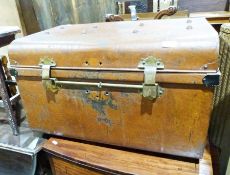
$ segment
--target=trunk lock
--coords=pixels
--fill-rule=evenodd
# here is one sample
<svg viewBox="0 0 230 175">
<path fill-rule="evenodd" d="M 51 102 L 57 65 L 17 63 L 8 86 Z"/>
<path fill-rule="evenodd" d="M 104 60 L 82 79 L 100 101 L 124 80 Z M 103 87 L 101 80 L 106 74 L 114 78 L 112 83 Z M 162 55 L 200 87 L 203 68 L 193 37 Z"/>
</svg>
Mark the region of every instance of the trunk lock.
<svg viewBox="0 0 230 175">
<path fill-rule="evenodd" d="M 156 77 L 157 69 L 164 69 L 164 65 L 161 61 L 161 60 L 151 56 L 141 60 L 138 66 L 139 69 L 144 69 L 144 78 L 143 89 L 142 94 L 143 92 L 143 97 L 147 98 L 151 100 L 153 100 L 162 95 L 163 93 L 163 88 L 159 86 L 156 82 Z"/>
<path fill-rule="evenodd" d="M 49 91 L 53 92 L 54 93 L 58 92 L 59 88 L 54 84 L 51 78 L 51 67 L 55 67 L 56 65 L 55 61 L 51 58 L 46 57 L 41 59 L 40 60 L 39 66 L 41 66 L 42 70 L 42 83 L 45 88 Z"/>
<path fill-rule="evenodd" d="M 133 84 L 117 84 L 113 83 L 93 82 L 86 82 L 64 81 L 59 81 L 55 78 L 51 78 L 51 68 L 56 66 L 56 64 L 53 59 L 47 58 L 42 58 L 39 65 L 40 65 L 42 69 L 42 81 L 45 88 L 50 91 L 54 93 L 55 93 L 64 85 L 71 86 L 69 85 L 81 86 L 85 87 L 86 86 L 93 87 L 101 89 L 102 88 L 119 88 L 134 89 L 138 89 L 142 90 L 142 94 L 144 98 L 146 98 L 150 100 L 153 100 L 157 98 L 163 94 L 163 88 L 159 86 L 156 82 L 156 74 L 158 69 L 164 69 L 164 65 L 161 61 L 161 60 L 151 56 L 140 61 L 137 68 L 143 70 L 144 74 L 144 83 L 139 85 Z M 100 69 L 96 70 L 100 72 Z M 117 71 L 119 74 L 119 69 Z M 86 68 L 86 70 L 88 69 L 90 68 Z M 113 72 L 115 68 L 113 68 Z M 112 68 L 107 68 L 110 69 Z"/>
</svg>

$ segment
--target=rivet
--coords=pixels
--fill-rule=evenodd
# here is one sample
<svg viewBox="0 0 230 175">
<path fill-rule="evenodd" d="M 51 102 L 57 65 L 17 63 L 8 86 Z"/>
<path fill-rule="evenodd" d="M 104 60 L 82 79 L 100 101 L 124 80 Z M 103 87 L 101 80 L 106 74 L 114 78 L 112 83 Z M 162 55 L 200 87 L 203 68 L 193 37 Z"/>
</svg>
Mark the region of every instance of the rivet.
<svg viewBox="0 0 230 175">
<path fill-rule="evenodd" d="M 89 90 L 86 90 L 85 93 L 88 94 L 90 93 Z"/>
<path fill-rule="evenodd" d="M 205 66 L 204 64 L 204 69 L 207 69 L 208 67 L 207 63 Z"/>
<path fill-rule="evenodd" d="M 192 26 L 190 25 L 186 27 L 187 30 L 191 30 L 192 28 Z"/>
<path fill-rule="evenodd" d="M 192 21 L 193 20 L 189 19 L 188 18 L 187 23 L 192 23 Z"/>
<path fill-rule="evenodd" d="M 87 33 L 86 30 L 84 30 L 80 33 L 82 34 L 86 34 Z"/>
<path fill-rule="evenodd" d="M 139 25 L 140 26 L 144 26 L 144 23 L 141 22 Z"/>
<path fill-rule="evenodd" d="M 102 82 L 99 82 L 98 87 L 98 88 L 102 88 Z"/>
</svg>

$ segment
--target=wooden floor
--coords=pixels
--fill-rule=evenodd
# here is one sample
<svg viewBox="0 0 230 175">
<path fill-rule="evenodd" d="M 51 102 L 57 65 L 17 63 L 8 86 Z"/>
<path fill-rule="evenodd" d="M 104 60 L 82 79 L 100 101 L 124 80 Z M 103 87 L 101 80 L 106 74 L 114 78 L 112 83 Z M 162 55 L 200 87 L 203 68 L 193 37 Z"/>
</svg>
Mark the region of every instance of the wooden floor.
<svg viewBox="0 0 230 175">
<path fill-rule="evenodd" d="M 212 167 L 212 163 L 210 154 L 209 149 L 206 149 L 202 160 L 179 160 L 178 158 L 174 159 L 170 155 L 170 158 L 163 157 L 132 152 L 110 148 L 98 146 L 82 143 L 64 140 L 62 139 L 51 138 L 46 142 L 44 146 L 44 150 L 50 155 L 50 159 L 52 170 L 56 175 L 60 174 L 64 175 L 85 174 L 83 175 L 92 174 L 124 174 L 163 175 L 213 175 Z"/>
</svg>

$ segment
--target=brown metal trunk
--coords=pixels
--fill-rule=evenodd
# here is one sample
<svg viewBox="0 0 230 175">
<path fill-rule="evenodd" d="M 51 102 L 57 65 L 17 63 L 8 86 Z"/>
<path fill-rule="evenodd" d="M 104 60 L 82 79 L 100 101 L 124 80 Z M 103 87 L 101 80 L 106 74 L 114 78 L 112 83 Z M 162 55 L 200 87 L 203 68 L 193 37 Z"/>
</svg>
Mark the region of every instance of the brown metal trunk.
<svg viewBox="0 0 230 175">
<path fill-rule="evenodd" d="M 61 26 L 16 40 L 11 44 L 9 54 L 13 64 L 18 73 L 17 81 L 29 122 L 31 128 L 44 132 L 68 137 L 139 149 L 196 158 L 201 158 L 205 144 L 211 110 L 213 94 L 213 89 L 203 85 L 208 74 L 215 74 L 217 69 L 218 41 L 218 35 L 205 19 L 183 19 L 151 21 L 105 23 Z M 153 100 L 143 97 L 144 90 L 120 87 L 104 87 L 103 83 L 141 86 L 148 75 L 137 67 L 141 59 L 151 56 L 161 59 L 164 65 L 164 69 L 157 69 L 156 82 L 164 89 L 158 97 Z M 48 76 L 49 81 L 78 82 L 78 85 L 63 85 L 52 91 L 47 84 L 47 73 L 51 70 Z M 47 58 L 52 58 L 56 65 L 47 70 L 38 63 L 43 64 Z M 97 83 L 98 87 L 89 86 L 83 83 Z M 79 86 L 79 82 L 85 85 Z M 56 78 L 51 81 L 49 78 Z"/>
</svg>

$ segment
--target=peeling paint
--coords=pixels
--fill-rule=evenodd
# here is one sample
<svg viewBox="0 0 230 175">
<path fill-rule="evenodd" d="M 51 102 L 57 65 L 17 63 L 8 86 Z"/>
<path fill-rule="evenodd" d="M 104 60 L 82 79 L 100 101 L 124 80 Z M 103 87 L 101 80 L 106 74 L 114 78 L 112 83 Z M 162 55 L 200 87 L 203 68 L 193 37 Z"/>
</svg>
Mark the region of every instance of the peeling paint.
<svg viewBox="0 0 230 175">
<path fill-rule="evenodd" d="M 128 93 L 122 92 L 121 91 L 121 96 L 123 97 L 127 97 L 126 98 L 130 95 Z"/>
<path fill-rule="evenodd" d="M 112 126 L 112 121 L 109 119 L 105 117 L 105 118 L 98 117 L 97 120 L 99 123 L 103 123 L 109 126 Z"/>
<path fill-rule="evenodd" d="M 97 119 L 98 122 L 103 123 L 109 126 L 112 126 L 112 121 L 109 119 L 107 113 L 106 115 L 105 107 L 110 107 L 112 109 L 117 110 L 117 106 L 114 100 L 113 99 L 111 94 L 106 98 L 95 97 L 97 98 L 92 97 L 90 94 L 83 93 L 81 98 L 85 103 L 90 104 L 95 111 L 97 111 L 98 114 Z"/>
<path fill-rule="evenodd" d="M 74 98 L 78 100 L 80 100 L 85 104 L 89 104 L 97 113 L 97 122 L 105 124 L 108 126 L 112 126 L 112 121 L 109 117 L 106 111 L 106 108 L 110 108 L 114 110 L 117 110 L 118 108 L 116 103 L 114 99 L 113 98 L 111 93 L 108 94 L 110 95 L 103 95 L 104 93 L 96 91 L 90 91 L 86 93 L 86 90 L 80 90 L 76 92 L 75 90 L 69 90 L 69 97 Z"/>
</svg>

